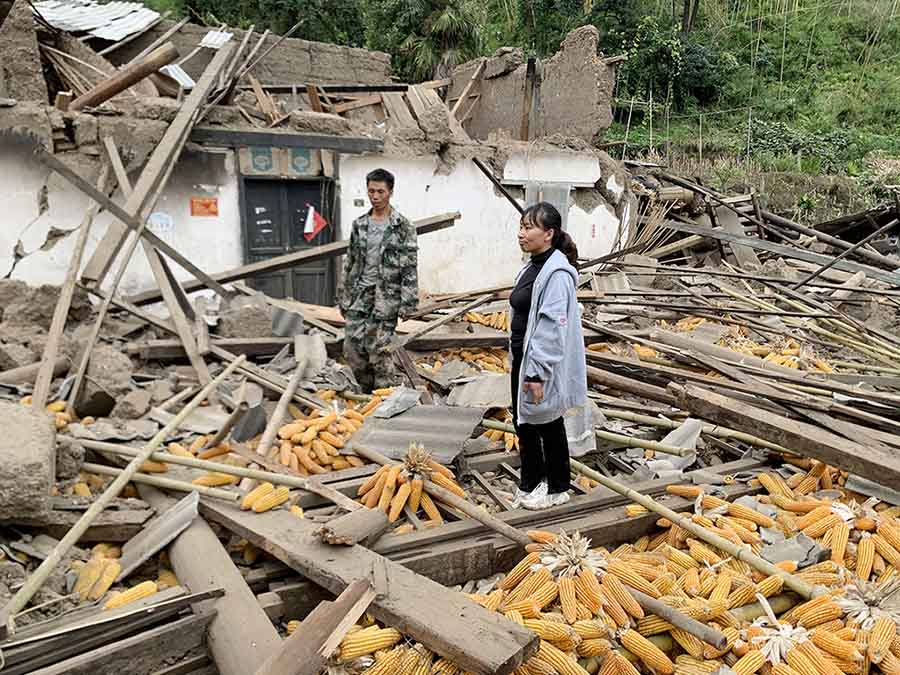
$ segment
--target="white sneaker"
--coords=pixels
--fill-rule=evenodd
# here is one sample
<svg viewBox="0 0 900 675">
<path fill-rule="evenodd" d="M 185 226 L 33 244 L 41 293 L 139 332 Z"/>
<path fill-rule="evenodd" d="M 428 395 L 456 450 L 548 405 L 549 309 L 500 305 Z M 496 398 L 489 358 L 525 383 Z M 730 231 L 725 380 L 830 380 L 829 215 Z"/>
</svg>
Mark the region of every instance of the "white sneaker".
<svg viewBox="0 0 900 675">
<path fill-rule="evenodd" d="M 562 505 L 566 503 L 570 500 L 570 496 L 568 492 L 559 492 L 561 493 L 548 494 L 547 498 L 549 506 L 555 506 Z"/>
<path fill-rule="evenodd" d="M 540 510 L 545 509 L 551 506 L 550 501 L 550 497 L 547 495 L 532 497 L 522 503 L 523 507 L 529 510 Z"/>
<path fill-rule="evenodd" d="M 513 502 L 513 508 L 517 508 L 520 506 L 531 509 L 538 502 L 545 499 L 547 495 L 547 484 L 543 482 L 530 492 L 524 492 L 517 487 Z"/>
</svg>

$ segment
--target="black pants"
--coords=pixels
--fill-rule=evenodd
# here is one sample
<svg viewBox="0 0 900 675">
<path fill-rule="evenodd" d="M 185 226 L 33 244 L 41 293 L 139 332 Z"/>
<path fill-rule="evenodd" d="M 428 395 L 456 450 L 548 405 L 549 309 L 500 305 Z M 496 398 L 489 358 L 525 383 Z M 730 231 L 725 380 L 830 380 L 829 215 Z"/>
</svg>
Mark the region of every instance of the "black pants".
<svg viewBox="0 0 900 675">
<path fill-rule="evenodd" d="M 570 490 L 570 462 L 564 422 L 562 417 L 544 424 L 518 424 L 517 414 L 519 387 L 519 378 L 522 362 L 522 352 L 513 348 L 513 360 L 511 376 L 513 420 L 519 440 L 521 465 L 520 488 L 523 492 L 531 492 L 543 481 L 547 482 L 550 495 Z"/>
</svg>

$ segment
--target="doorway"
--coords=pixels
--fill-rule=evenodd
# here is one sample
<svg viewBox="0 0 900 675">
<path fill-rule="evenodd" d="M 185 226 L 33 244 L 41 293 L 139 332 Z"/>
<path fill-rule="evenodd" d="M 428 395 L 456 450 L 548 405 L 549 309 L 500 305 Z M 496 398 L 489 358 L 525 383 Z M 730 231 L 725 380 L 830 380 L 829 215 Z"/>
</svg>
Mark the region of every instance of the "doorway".
<svg viewBox="0 0 900 675">
<path fill-rule="evenodd" d="M 290 180 L 259 178 L 242 178 L 243 234 L 245 262 L 251 263 L 318 246 L 334 241 L 337 224 L 334 220 L 333 211 L 335 183 L 332 179 Z M 308 303 L 330 306 L 334 304 L 336 280 L 333 257 L 269 274 L 251 277 L 248 282 L 251 287 L 275 298 L 289 298 Z M 304 233 L 309 204 L 329 223 L 311 242 L 306 240 Z"/>
</svg>

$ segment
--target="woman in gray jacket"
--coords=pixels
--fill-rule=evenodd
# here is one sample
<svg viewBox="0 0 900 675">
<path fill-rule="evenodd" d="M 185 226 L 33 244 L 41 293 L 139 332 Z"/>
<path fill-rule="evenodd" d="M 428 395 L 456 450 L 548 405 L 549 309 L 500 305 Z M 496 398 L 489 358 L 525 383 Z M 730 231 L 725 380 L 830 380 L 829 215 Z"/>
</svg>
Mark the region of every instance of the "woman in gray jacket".
<svg viewBox="0 0 900 675">
<path fill-rule="evenodd" d="M 587 394 L 584 344 L 576 293 L 577 277 L 577 249 L 569 234 L 563 231 L 559 211 L 549 203 L 541 202 L 526 209 L 521 219 L 518 237 L 520 248 L 532 257 L 519 274 L 510 297 L 511 312 L 512 400 L 514 425 L 519 438 L 521 462 L 521 479 L 515 502 L 527 508 L 538 509 L 565 503 L 569 500 L 570 478 L 569 452 L 563 417 L 567 410 L 584 405 Z"/>
</svg>

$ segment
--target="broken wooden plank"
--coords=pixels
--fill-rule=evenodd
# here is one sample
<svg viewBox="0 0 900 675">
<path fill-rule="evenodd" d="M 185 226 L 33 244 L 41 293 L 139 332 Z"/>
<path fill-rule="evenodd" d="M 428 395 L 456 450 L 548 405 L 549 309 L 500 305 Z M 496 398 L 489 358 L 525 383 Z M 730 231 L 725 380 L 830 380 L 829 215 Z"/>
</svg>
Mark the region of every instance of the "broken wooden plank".
<svg viewBox="0 0 900 675">
<path fill-rule="evenodd" d="M 367 580 L 359 580 L 349 585 L 335 601 L 325 601 L 319 604 L 294 633 L 285 641 L 281 651 L 262 665 L 255 675 L 318 675 L 347 632 L 364 613 L 375 597 L 375 590 Z"/>
<path fill-rule="evenodd" d="M 459 111 L 463 104 L 467 99 L 471 91 L 480 79 L 486 67 L 488 59 L 483 57 L 482 59 L 476 68 L 450 112 L 453 117 L 457 116 Z"/>
<path fill-rule="evenodd" d="M 100 675 L 106 673 L 120 673 L 151 672 L 165 666 L 173 656 L 180 656 L 203 644 L 206 629 L 213 616 L 199 616 L 191 615 L 167 624 L 100 647 L 50 666 L 31 671 L 31 675 Z"/>
<path fill-rule="evenodd" d="M 221 71 L 228 62 L 234 50 L 234 45 L 226 44 L 220 48 L 187 98 L 147 162 L 131 194 L 120 211 L 128 215 L 124 221 L 115 210 L 110 212 L 131 229 L 138 229 L 144 220 L 140 216 L 159 185 L 169 174 L 168 169 L 177 159 L 186 141 L 188 133 L 198 121 L 197 113 L 215 84 Z M 82 272 L 82 279 L 86 282 L 99 286 L 108 272 L 116 256 L 124 244 L 127 230 L 117 223 L 112 223 Z M 164 253 L 196 276 L 195 267 L 189 260 L 190 267 L 185 266 L 186 259 L 179 254 L 173 255 L 174 249 L 150 232 L 145 232 L 143 236 Z M 220 292 L 215 286 L 211 286 L 215 291 Z"/>
<path fill-rule="evenodd" d="M 389 526 L 387 515 L 381 509 L 363 508 L 331 520 L 316 531 L 317 536 L 326 544 L 350 546 L 360 544 L 369 548 L 373 545 Z"/>
<path fill-rule="evenodd" d="M 382 101 L 381 94 L 375 94 L 367 96 L 355 100 L 335 105 L 334 110 L 335 114 L 341 114 L 356 109 L 381 104 Z"/>
<path fill-rule="evenodd" d="M 507 675 L 535 652 L 538 642 L 536 635 L 499 615 L 483 608 L 462 595 L 424 578 L 360 546 L 334 547 L 321 543 L 314 534 L 315 526 L 285 511 L 273 511 L 261 514 L 250 513 L 211 502 L 203 502 L 200 510 L 206 517 L 226 527 L 295 569 L 306 577 L 334 593 L 340 593 L 351 583 L 360 579 L 373 579 L 377 595 L 370 612 L 386 625 L 401 627 L 404 633 L 467 670 L 481 674 Z"/>
<path fill-rule="evenodd" d="M 177 578 L 196 592 L 219 586 L 226 591 L 223 597 L 194 605 L 194 612 L 210 620 L 207 644 L 221 675 L 244 675 L 255 672 L 269 657 L 278 652 L 282 641 L 274 627 L 259 605 L 231 558 L 209 525 L 201 518 L 196 518 L 191 524 L 169 547 L 168 554 Z M 140 494 L 160 511 L 165 511 L 174 504 L 175 500 L 154 489 L 140 486 Z"/>
<path fill-rule="evenodd" d="M 451 322 L 457 318 L 479 307 L 492 299 L 493 294 L 485 294 L 466 304 L 428 323 L 424 326 L 404 336 L 401 341 L 401 345 L 405 346 L 408 343 L 427 334 L 437 328 Z"/>
<path fill-rule="evenodd" d="M 682 407 L 705 419 L 710 419 L 728 427 L 754 434 L 807 456 L 877 482 L 893 489 L 900 489 L 900 459 L 895 452 L 884 452 L 880 446 L 867 446 L 856 443 L 815 425 L 777 415 L 771 412 L 692 385 L 682 386 L 673 383 L 668 386 Z"/>
<path fill-rule="evenodd" d="M 219 284 L 229 283 L 257 275 L 280 271 L 306 263 L 338 256 L 345 254 L 349 245 L 348 239 L 253 263 L 212 275 Z M 460 216 L 460 212 L 450 212 L 427 218 L 414 221 L 417 236 L 419 236 L 451 227 Z M 129 297 L 130 302 L 138 306 L 161 301 L 162 297 L 158 289 Z M 196 281 L 181 284 L 187 293 L 204 288 L 204 284 Z"/>
<path fill-rule="evenodd" d="M 788 246 L 752 237 L 737 235 L 726 232 L 666 219 L 660 222 L 660 226 L 682 232 L 699 235 L 725 242 L 741 244 L 788 258 L 795 259 L 819 265 L 823 265 L 832 261 L 832 257 L 805 250 L 795 246 Z M 900 274 L 889 272 L 848 260 L 841 260 L 833 267 L 852 274 L 861 271 L 865 272 L 870 277 L 894 286 L 900 286 Z"/>
<path fill-rule="evenodd" d="M 125 510 L 107 510 L 101 513 L 81 536 L 79 541 L 83 543 L 94 542 L 124 542 L 128 541 L 140 533 L 155 514 L 153 509 L 127 509 Z M 76 524 L 81 514 L 81 512 L 56 509 L 51 512 L 49 520 L 42 526 L 42 531 L 55 538 L 61 538 Z"/>
<path fill-rule="evenodd" d="M 534 92 L 536 85 L 536 57 L 530 57 L 527 62 L 524 88 L 523 105 L 520 126 L 520 140 L 527 141 L 530 139 L 530 122 L 532 114 Z"/>
<path fill-rule="evenodd" d="M 325 149 L 332 150 L 345 154 L 377 153 L 383 150 L 383 140 L 364 136 L 345 136 L 322 134 L 283 132 L 243 129 L 238 130 L 206 126 L 193 128 L 189 138 L 193 143 L 221 147 L 268 146 Z"/>
<path fill-rule="evenodd" d="M 164 512 L 159 514 L 139 535 L 131 539 L 122 548 L 122 554 L 120 560 L 120 572 L 116 581 L 121 582 L 144 562 L 172 541 L 191 524 L 198 513 L 199 495 L 195 492 L 185 496 Z"/>
</svg>

